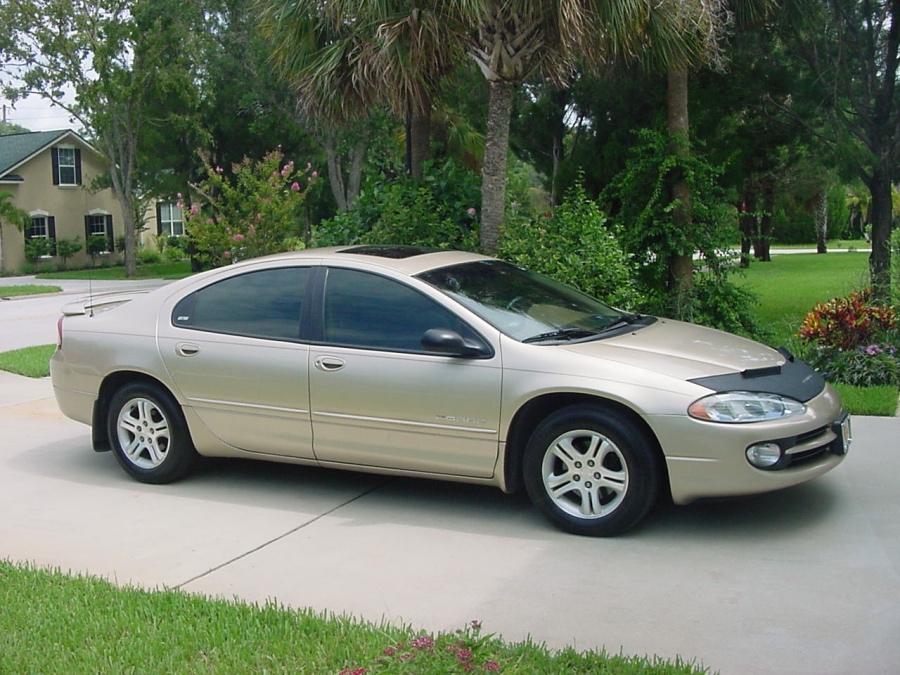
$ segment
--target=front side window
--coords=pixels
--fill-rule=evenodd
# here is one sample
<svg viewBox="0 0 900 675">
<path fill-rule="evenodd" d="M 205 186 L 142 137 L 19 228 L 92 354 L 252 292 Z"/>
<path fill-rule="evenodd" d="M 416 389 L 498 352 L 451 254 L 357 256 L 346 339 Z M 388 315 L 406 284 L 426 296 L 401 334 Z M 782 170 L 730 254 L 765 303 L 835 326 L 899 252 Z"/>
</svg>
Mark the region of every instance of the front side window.
<svg viewBox="0 0 900 675">
<path fill-rule="evenodd" d="M 66 186 L 73 186 L 81 184 L 81 161 L 80 152 L 77 148 L 67 147 L 58 147 L 52 149 L 53 175 L 53 181 L 55 185 Z"/>
<path fill-rule="evenodd" d="M 443 328 L 455 331 L 464 338 L 480 341 L 475 332 L 451 312 L 419 292 L 401 283 L 378 275 L 347 269 L 329 269 L 326 282 L 324 305 L 324 339 L 330 344 L 395 351 L 422 352 L 421 340 L 426 331 L 433 328 Z"/>
<path fill-rule="evenodd" d="M 303 267 L 289 267 L 246 273 L 215 283 L 187 296 L 178 303 L 173 311 L 172 322 L 176 327 L 250 337 L 280 340 L 298 340 L 300 336 L 300 319 L 311 269 Z"/>
<path fill-rule="evenodd" d="M 158 234 L 165 236 L 180 236 L 184 235 L 184 227 L 182 210 L 176 203 L 159 203 L 158 227 Z"/>
<path fill-rule="evenodd" d="M 26 232 L 26 238 L 30 239 L 37 238 L 48 238 L 50 237 L 47 218 L 43 216 L 36 217 L 32 217 L 31 221 L 31 225 Z"/>
</svg>

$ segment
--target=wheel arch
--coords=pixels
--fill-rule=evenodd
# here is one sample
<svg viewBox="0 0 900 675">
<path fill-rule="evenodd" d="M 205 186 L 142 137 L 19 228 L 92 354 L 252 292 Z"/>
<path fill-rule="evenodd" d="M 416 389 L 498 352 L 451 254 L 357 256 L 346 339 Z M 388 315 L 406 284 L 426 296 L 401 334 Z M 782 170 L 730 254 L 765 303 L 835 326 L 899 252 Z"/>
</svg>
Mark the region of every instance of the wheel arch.
<svg viewBox="0 0 900 675">
<path fill-rule="evenodd" d="M 123 370 L 114 372 L 107 375 L 102 382 L 93 408 L 91 429 L 93 449 L 98 452 L 110 451 L 112 447 L 107 428 L 107 418 L 111 401 L 116 392 L 124 385 L 141 382 L 158 386 L 170 395 L 177 405 L 179 403 L 170 388 L 157 378 L 143 372 Z"/>
<path fill-rule="evenodd" d="M 515 414 L 508 431 L 504 471 L 505 492 L 520 492 L 524 488 L 523 465 L 524 451 L 531 436 L 537 427 L 545 418 L 561 409 L 577 405 L 588 405 L 612 410 L 625 417 L 638 428 L 652 444 L 653 451 L 657 458 L 663 480 L 663 490 L 670 492 L 669 478 L 664 455 L 658 439 L 650 426 L 637 412 L 618 401 L 588 394 L 561 392 L 541 395 L 525 403 Z"/>
</svg>

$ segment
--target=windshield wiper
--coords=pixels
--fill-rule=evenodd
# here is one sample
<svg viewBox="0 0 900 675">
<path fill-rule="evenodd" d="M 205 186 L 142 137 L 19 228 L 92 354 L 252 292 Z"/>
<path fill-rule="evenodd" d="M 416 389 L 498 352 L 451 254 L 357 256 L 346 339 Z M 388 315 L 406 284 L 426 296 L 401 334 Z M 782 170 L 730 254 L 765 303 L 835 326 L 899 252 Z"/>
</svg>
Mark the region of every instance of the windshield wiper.
<svg viewBox="0 0 900 675">
<path fill-rule="evenodd" d="M 644 319 L 644 316 L 638 313 L 624 315 L 612 323 L 603 328 L 601 332 L 606 332 L 629 325 L 636 323 Z"/>
<path fill-rule="evenodd" d="M 524 343 L 532 343 L 550 340 L 573 340 L 596 335 L 597 331 L 580 328 L 564 328 L 532 336 L 523 340 Z"/>
</svg>

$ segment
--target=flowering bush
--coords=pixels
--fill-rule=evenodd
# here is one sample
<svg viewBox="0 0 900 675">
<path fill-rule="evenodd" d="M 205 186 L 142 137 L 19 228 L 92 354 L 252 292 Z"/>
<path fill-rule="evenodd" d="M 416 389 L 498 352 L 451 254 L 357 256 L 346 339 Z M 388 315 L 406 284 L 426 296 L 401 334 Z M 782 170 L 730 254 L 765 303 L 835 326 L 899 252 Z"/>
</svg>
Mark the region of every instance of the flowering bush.
<svg viewBox="0 0 900 675">
<path fill-rule="evenodd" d="M 179 196 L 187 231 L 193 246 L 193 253 L 203 267 L 216 267 L 236 261 L 288 250 L 296 246 L 302 207 L 310 186 L 318 176 L 308 163 L 305 170 L 298 170 L 293 161 L 285 162 L 281 150 L 275 150 L 256 163 L 247 158 L 232 166 L 233 176 L 229 178 L 221 168 L 204 162 L 206 177 L 193 187 L 195 199 L 189 205 Z"/>
<path fill-rule="evenodd" d="M 857 347 L 872 344 L 878 336 L 897 327 L 897 320 L 893 308 L 872 304 L 872 293 L 870 288 L 859 292 L 855 292 L 846 298 L 836 298 L 824 303 L 819 303 L 804 319 L 801 325 L 799 335 L 803 342 L 814 342 L 821 348 L 828 350 L 851 350 Z"/>
<path fill-rule="evenodd" d="M 834 351 L 820 350 L 809 360 L 827 380 L 860 387 L 889 386 L 900 387 L 900 355 L 896 346 L 889 344 L 871 344 L 844 351 Z"/>
</svg>

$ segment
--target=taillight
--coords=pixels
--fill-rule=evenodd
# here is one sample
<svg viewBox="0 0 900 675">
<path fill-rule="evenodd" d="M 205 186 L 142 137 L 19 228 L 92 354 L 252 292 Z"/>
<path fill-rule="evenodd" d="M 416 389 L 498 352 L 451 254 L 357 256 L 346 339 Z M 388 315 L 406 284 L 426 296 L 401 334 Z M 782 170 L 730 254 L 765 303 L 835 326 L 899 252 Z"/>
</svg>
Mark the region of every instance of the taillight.
<svg viewBox="0 0 900 675">
<path fill-rule="evenodd" d="M 57 322 L 57 350 L 62 350 L 63 334 L 63 323 L 65 316 L 61 315 Z"/>
</svg>

